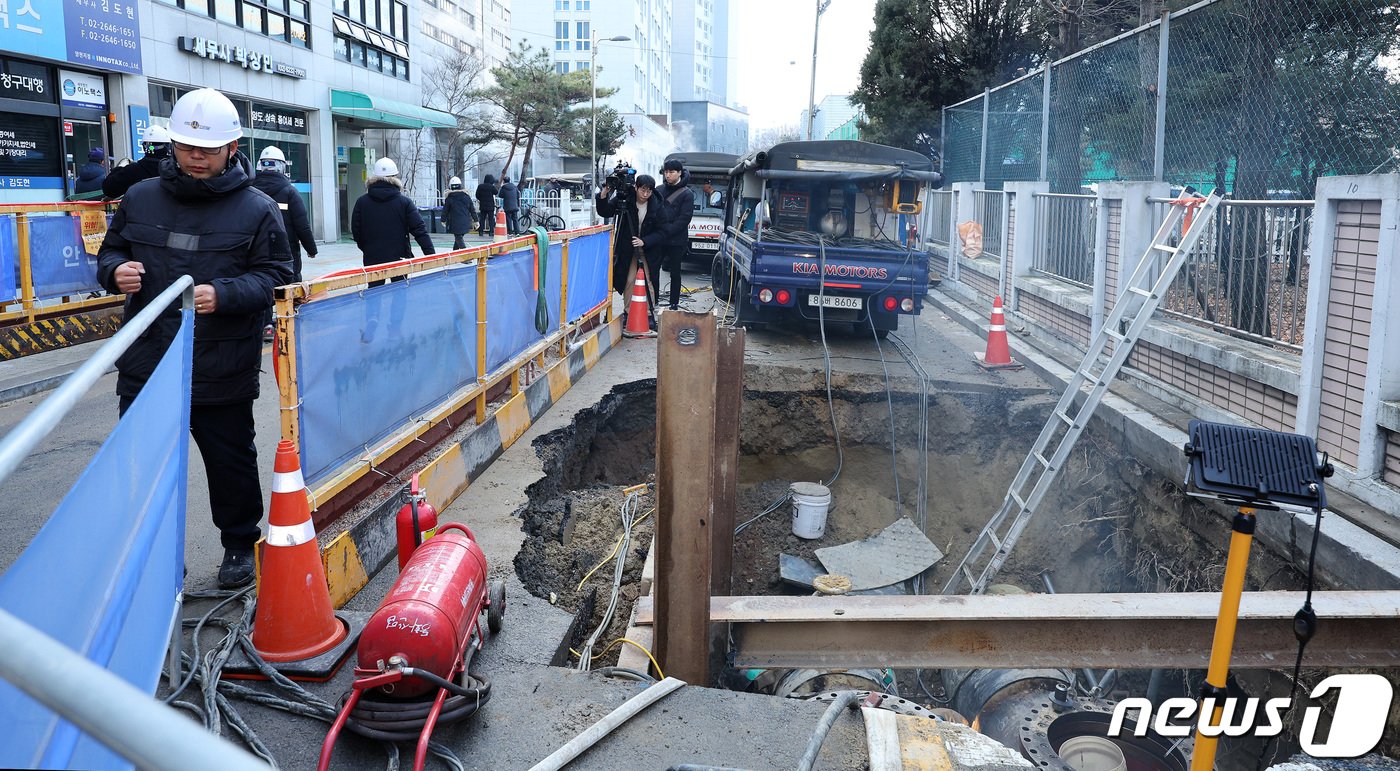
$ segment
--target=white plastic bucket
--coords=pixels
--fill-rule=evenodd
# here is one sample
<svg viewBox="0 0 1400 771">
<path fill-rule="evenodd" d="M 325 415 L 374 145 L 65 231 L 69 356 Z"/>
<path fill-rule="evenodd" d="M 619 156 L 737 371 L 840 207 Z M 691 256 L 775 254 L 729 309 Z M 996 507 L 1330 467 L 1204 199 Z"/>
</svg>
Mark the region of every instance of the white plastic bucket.
<svg viewBox="0 0 1400 771">
<path fill-rule="evenodd" d="M 829 489 L 822 484 L 807 482 L 796 482 L 790 486 L 793 508 L 792 530 L 795 536 L 806 539 L 819 539 L 824 534 L 827 517 L 832 498 Z"/>
<path fill-rule="evenodd" d="M 1056 752 L 1063 761 L 1076 771 L 1124 771 L 1126 764 L 1124 753 L 1113 741 L 1104 737 L 1092 736 L 1077 736 L 1066 740 Z"/>
</svg>

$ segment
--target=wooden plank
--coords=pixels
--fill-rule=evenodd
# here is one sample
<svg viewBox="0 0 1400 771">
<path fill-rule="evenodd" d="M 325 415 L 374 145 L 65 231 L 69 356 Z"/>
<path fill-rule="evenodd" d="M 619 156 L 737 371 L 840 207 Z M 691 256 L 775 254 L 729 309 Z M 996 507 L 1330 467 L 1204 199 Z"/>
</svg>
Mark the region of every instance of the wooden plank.
<svg viewBox="0 0 1400 771">
<path fill-rule="evenodd" d="M 734 624 L 735 664 L 742 667 L 842 668 L 871 666 L 916 667 L 1047 667 L 1201 668 L 1207 664 L 1220 596 L 1216 593 L 1177 594 L 1079 594 L 1000 596 L 714 597 L 711 603 L 711 620 Z M 1400 666 L 1400 653 L 1391 642 L 1400 634 L 1400 591 L 1362 591 L 1358 592 L 1314 592 L 1313 603 L 1321 621 L 1318 634 L 1308 645 L 1305 661 L 1310 666 Z M 1302 592 L 1252 592 L 1244 594 L 1232 660 L 1233 668 L 1267 668 L 1286 665 L 1297 654 L 1291 619 L 1304 600 Z M 637 624 L 651 620 L 652 606 L 644 597 L 637 605 Z"/>
<path fill-rule="evenodd" d="M 656 577 L 654 588 L 656 607 L 654 655 L 669 675 L 694 684 L 709 684 L 709 597 L 713 516 L 712 486 L 713 482 L 717 353 L 716 319 L 712 314 L 672 311 L 661 314 L 657 351 L 657 478 Z"/>
</svg>

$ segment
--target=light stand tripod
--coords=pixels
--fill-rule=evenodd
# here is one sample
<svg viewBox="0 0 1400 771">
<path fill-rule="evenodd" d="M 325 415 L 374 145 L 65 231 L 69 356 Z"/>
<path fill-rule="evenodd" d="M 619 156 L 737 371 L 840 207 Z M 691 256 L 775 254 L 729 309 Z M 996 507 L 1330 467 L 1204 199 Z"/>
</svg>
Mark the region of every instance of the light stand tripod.
<svg viewBox="0 0 1400 771">
<path fill-rule="evenodd" d="M 1194 420 L 1189 425 L 1189 441 L 1184 449 L 1189 461 L 1186 486 L 1189 495 L 1231 502 L 1239 507 L 1234 518 L 1220 605 L 1205 683 L 1201 692 L 1201 711 L 1210 710 L 1210 724 L 1218 726 L 1226 697 L 1226 684 L 1246 572 L 1256 524 L 1255 510 L 1304 509 L 1319 515 L 1326 504 L 1323 481 L 1333 470 L 1324 453 L 1320 461 L 1312 437 Z M 1204 735 L 1198 727 L 1190 771 L 1212 771 L 1218 738 Z M 1295 617 L 1295 634 L 1304 646 L 1316 630 L 1316 617 L 1308 600 Z"/>
</svg>

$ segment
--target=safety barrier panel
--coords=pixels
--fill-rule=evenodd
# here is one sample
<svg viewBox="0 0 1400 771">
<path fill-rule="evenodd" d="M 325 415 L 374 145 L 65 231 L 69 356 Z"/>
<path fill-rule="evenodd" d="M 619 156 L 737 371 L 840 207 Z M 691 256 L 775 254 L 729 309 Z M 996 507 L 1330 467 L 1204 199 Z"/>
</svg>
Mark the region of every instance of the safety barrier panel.
<svg viewBox="0 0 1400 771">
<path fill-rule="evenodd" d="M 171 303 L 183 300 L 180 331 L 146 385 L 36 537 L 0 579 L 0 609 L 149 695 L 155 692 L 164 654 L 178 624 L 183 577 L 193 322 L 193 282 L 187 276 L 161 294 L 0 443 L 0 482 L 7 478 L 93 384 Z M 61 703 L 73 695 L 50 692 L 64 689 L 61 682 L 44 682 L 23 692 L 13 684 L 15 670 L 30 666 L 11 647 L 0 648 L 0 715 L 5 715 L 5 738 L 0 743 L 0 767 L 87 768 L 130 768 L 142 738 L 121 735 L 114 722 L 106 727 L 87 725 L 87 734 L 42 704 Z M 121 703 L 108 703 L 106 712 L 122 713 Z M 148 733 L 155 742 L 164 734 L 153 725 Z M 108 744 L 135 753 L 123 759 Z M 23 638 L 32 644 L 37 638 L 31 630 Z M 170 720 L 185 721 L 170 709 Z"/>
<path fill-rule="evenodd" d="M 70 202 L 61 204 L 0 204 L 0 306 L 18 304 L 18 308 L 0 308 L 0 322 L 18 319 L 32 320 L 38 315 L 64 313 L 98 304 L 112 304 L 113 299 L 89 300 L 69 298 L 103 290 L 96 280 L 96 253 L 110 221 L 111 204 Z"/>
<path fill-rule="evenodd" d="M 277 370 L 280 377 L 283 437 L 298 444 L 313 506 L 319 506 L 463 407 L 476 402 L 476 421 L 485 421 L 487 391 L 509 378 L 512 394 L 519 390 L 518 368 L 543 357 L 544 351 L 605 311 L 609 296 L 611 228 L 601 227 L 554 233 L 545 255 L 538 255 L 533 236 L 364 270 L 350 271 L 279 289 Z M 382 286 L 362 288 L 367 281 L 403 277 Z"/>
</svg>

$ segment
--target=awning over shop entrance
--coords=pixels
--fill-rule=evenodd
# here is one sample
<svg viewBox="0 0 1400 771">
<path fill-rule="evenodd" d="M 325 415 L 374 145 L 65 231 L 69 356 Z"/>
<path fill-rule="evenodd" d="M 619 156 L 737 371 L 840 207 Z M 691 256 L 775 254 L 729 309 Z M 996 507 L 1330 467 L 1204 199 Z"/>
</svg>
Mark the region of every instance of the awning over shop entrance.
<svg viewBox="0 0 1400 771">
<path fill-rule="evenodd" d="M 369 128 L 449 128 L 458 125 L 455 116 L 445 112 L 379 97 L 373 97 L 359 92 L 331 89 L 331 112 L 335 115 L 352 118 Z"/>
</svg>

